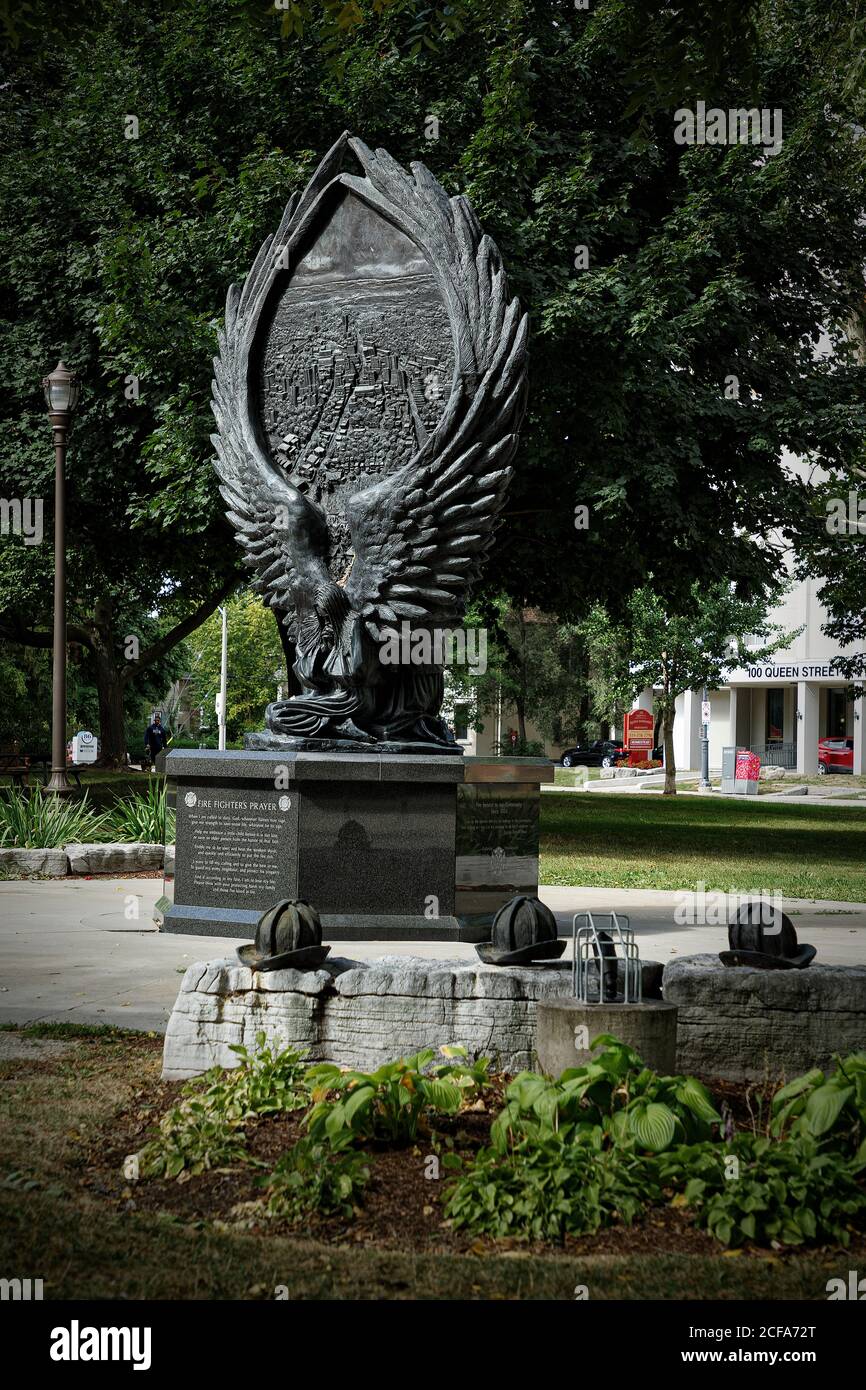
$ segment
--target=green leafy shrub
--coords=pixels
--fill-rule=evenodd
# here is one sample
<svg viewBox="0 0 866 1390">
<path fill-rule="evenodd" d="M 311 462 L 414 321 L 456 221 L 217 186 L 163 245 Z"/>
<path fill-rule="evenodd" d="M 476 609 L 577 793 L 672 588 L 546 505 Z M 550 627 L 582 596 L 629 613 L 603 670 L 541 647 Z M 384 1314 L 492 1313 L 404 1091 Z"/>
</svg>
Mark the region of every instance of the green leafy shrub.
<svg viewBox="0 0 866 1390">
<path fill-rule="evenodd" d="M 431 1048 L 409 1058 L 386 1064 L 374 1072 L 344 1071 L 330 1063 L 309 1068 L 307 1079 L 316 1102 L 308 1118 L 311 1137 L 337 1143 L 346 1135 L 356 1138 L 376 1138 L 398 1143 L 414 1140 L 422 1113 L 432 1111 L 448 1115 L 458 1112 L 465 1098 L 489 1084 L 489 1061 L 485 1058 L 470 1067 L 458 1061 L 451 1061 L 425 1073 L 436 1054 Z M 440 1050 L 450 1057 L 466 1056 L 463 1049 L 452 1047 Z"/>
<path fill-rule="evenodd" d="M 110 819 L 107 814 L 94 812 L 86 794 L 79 799 L 55 795 L 37 785 L 26 792 L 14 787 L 4 789 L 0 795 L 0 847 L 17 848 L 61 848 L 73 842 L 100 842 L 110 838 Z"/>
<path fill-rule="evenodd" d="M 460 1170 L 460 1175 L 445 1197 L 445 1214 L 454 1227 L 500 1238 L 559 1240 L 566 1234 L 587 1234 L 618 1221 L 631 1224 L 648 1203 L 660 1200 L 661 1194 L 652 1161 L 622 1148 L 601 1148 L 591 1135 L 584 1141 L 564 1142 L 559 1138 L 524 1138 L 506 1153 L 491 1146 L 464 1164 L 456 1155 L 445 1155 L 443 1165 Z"/>
<path fill-rule="evenodd" d="M 615 1143 L 659 1153 L 676 1142 L 689 1142 L 709 1137 L 712 1125 L 722 1123 L 705 1086 L 693 1077 L 684 1076 L 662 1077 L 646 1067 L 631 1048 L 609 1035 L 601 1035 L 592 1041 L 592 1048 L 602 1047 L 601 1053 L 585 1066 L 566 1070 L 555 1082 L 533 1072 L 520 1073 L 506 1090 L 506 1105 L 491 1127 L 491 1143 L 501 1151 L 524 1138 L 544 1139 L 558 1136 L 562 1141 L 584 1137 L 597 1127 Z"/>
<path fill-rule="evenodd" d="M 228 1089 L 225 1105 L 246 1116 L 301 1109 L 309 1105 L 310 1099 L 306 1065 L 303 1054 L 292 1048 L 277 1050 L 267 1044 L 265 1032 L 261 1031 L 256 1035 L 256 1049 L 253 1053 L 241 1045 L 232 1045 L 230 1049 L 240 1058 L 240 1066 L 233 1070 L 214 1069 L 199 1080 L 208 1082 L 205 1094 L 214 1094 L 216 1088 L 225 1085 Z"/>
<path fill-rule="evenodd" d="M 167 806 L 167 788 L 163 778 L 152 778 L 145 791 L 135 791 L 114 803 L 108 815 L 108 822 L 112 834 L 119 842 L 173 843 L 175 834 L 175 813 Z"/>
<path fill-rule="evenodd" d="M 197 1097 L 188 1097 L 169 1109 L 159 1122 L 157 1135 L 145 1145 L 138 1155 L 138 1173 L 141 1178 L 156 1177 L 177 1178 L 185 1171 L 193 1175 L 212 1168 L 243 1162 L 246 1158 L 245 1135 L 235 1120 L 230 1120 Z"/>
<path fill-rule="evenodd" d="M 822 1140 L 847 1155 L 854 1156 L 861 1166 L 866 1166 L 866 1053 L 862 1052 L 837 1060 L 836 1070 L 828 1076 L 817 1067 L 775 1092 L 771 1105 L 771 1135 L 780 1138 L 788 1135 L 807 1136 Z"/>
<path fill-rule="evenodd" d="M 213 1068 L 183 1086 L 180 1100 L 161 1119 L 156 1136 L 138 1153 L 140 1177 L 176 1177 L 182 1172 L 198 1173 L 209 1168 L 246 1160 L 244 1124 L 261 1115 L 305 1108 L 310 1100 L 301 1053 L 289 1048 L 277 1052 L 266 1044 L 266 1035 L 262 1031 L 256 1035 L 257 1050 L 253 1052 L 238 1044 L 231 1047 L 241 1060 L 237 1069 Z"/>
<path fill-rule="evenodd" d="M 281 1157 L 272 1173 L 259 1181 L 269 1192 L 266 1209 L 269 1217 L 297 1220 L 314 1211 L 323 1214 L 338 1213 L 348 1217 L 354 1213 L 370 1175 L 370 1167 L 364 1156 L 346 1147 L 333 1148 L 330 1144 L 307 1137 L 299 1141 Z"/>
<path fill-rule="evenodd" d="M 851 1223 L 866 1214 L 866 1192 L 856 1179 L 855 1166 L 840 1153 L 822 1150 L 816 1140 L 806 1135 L 779 1140 L 740 1133 L 727 1144 L 709 1143 L 680 1147 L 658 1158 L 659 1176 L 664 1185 L 682 1189 L 672 1202 L 695 1209 L 697 1221 L 725 1246 L 738 1246 L 744 1243 L 792 1245 L 833 1241 L 847 1247 Z"/>
</svg>

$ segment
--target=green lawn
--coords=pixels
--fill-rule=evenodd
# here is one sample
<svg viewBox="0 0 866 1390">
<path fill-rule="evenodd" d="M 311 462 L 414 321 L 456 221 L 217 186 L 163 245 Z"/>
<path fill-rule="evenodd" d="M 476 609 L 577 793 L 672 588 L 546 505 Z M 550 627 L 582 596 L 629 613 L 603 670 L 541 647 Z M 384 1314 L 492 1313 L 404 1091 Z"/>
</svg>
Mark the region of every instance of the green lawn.
<svg viewBox="0 0 866 1390">
<path fill-rule="evenodd" d="M 775 892 L 794 897 L 866 902 L 866 808 L 764 804 L 694 797 L 653 797 L 637 794 L 567 794 L 543 794 L 541 805 L 541 882 L 548 885 L 691 890 L 702 880 L 708 889 Z"/>
</svg>

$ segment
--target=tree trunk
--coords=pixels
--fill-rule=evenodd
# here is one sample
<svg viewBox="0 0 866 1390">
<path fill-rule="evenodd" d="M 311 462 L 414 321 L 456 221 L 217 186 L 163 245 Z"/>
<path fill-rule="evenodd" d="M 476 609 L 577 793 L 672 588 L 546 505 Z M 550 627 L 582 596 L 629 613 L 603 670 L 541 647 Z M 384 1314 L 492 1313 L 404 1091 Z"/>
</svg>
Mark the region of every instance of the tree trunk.
<svg viewBox="0 0 866 1390">
<path fill-rule="evenodd" d="M 114 612 L 112 602 L 104 600 L 96 600 L 92 622 L 89 626 L 99 706 L 99 764 L 108 767 L 123 767 L 127 765 L 127 752 L 124 707 L 124 674 L 118 667 L 115 655 Z"/>
<path fill-rule="evenodd" d="M 103 653 L 94 651 L 99 708 L 100 765 L 108 767 L 125 767 L 127 763 L 127 750 L 124 702 L 124 686 L 113 659 L 106 660 Z"/>
<path fill-rule="evenodd" d="M 518 725 L 518 732 L 521 748 L 525 749 L 527 739 L 525 709 L 525 703 L 522 694 L 517 696 L 516 701 L 516 709 Z"/>
<path fill-rule="evenodd" d="M 675 713 L 675 707 L 672 701 L 665 710 L 662 721 L 665 768 L 665 774 L 664 795 L 676 795 L 676 773 L 673 736 Z"/>
</svg>

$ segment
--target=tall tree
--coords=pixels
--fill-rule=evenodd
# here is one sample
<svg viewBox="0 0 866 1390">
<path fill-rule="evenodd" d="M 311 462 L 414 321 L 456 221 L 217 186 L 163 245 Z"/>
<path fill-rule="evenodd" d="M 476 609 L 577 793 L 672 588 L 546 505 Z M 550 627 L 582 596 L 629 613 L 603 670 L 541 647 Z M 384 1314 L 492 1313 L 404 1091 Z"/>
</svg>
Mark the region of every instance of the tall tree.
<svg viewBox="0 0 866 1390">
<path fill-rule="evenodd" d="M 458 0 L 438 11 L 420 0 L 298 0 L 277 8 L 241 0 L 67 0 L 61 44 L 56 42 L 56 5 L 33 0 L 0 14 L 10 40 L 0 87 L 0 250 L 7 272 L 0 295 L 0 496 L 50 498 L 51 455 L 37 382 L 62 353 L 86 382 L 69 458 L 70 612 L 101 685 L 107 744 L 120 757 L 117 686 L 134 690 L 123 643 L 158 613 L 163 642 L 214 606 L 239 571 L 210 466 L 209 364 L 227 284 L 243 275 L 256 248 L 329 143 L 347 126 L 406 162 L 422 157 L 450 191 L 465 190 L 499 246 L 533 321 L 531 401 L 507 517 L 488 567 L 489 592 L 575 622 L 597 598 L 615 612 L 647 577 L 676 603 L 697 577 L 730 576 L 745 597 L 776 584 L 775 528 L 798 529 L 806 500 L 779 462 L 785 447 L 829 467 L 847 467 L 865 433 L 864 367 L 839 355 L 833 365 L 812 350 L 822 327 L 837 341 L 857 302 L 854 271 L 866 251 L 856 118 L 863 23 L 856 0 L 762 0 L 672 7 L 653 0 L 603 0 L 582 11 L 569 0 Z M 677 145 L 675 112 L 697 104 L 782 109 L 785 139 L 774 156 L 745 145 Z M 19 547 L 0 566 L 3 632 L 44 642 L 51 622 L 45 546 Z M 586 528 L 574 527 L 579 506 L 588 508 Z"/>
</svg>

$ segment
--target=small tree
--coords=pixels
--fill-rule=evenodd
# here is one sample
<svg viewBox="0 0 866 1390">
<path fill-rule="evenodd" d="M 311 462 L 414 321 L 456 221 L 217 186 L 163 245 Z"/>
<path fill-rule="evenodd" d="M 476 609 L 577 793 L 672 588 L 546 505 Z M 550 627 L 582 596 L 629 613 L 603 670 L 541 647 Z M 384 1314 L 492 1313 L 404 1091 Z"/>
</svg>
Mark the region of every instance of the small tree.
<svg viewBox="0 0 866 1390">
<path fill-rule="evenodd" d="M 626 621 L 614 625 L 603 607 L 596 605 L 582 626 L 594 668 L 593 693 L 599 711 L 620 704 L 627 708 L 640 690 L 651 688 L 663 732 L 666 795 L 676 794 L 676 771 L 673 742 L 676 697 L 705 684 L 709 690 L 718 689 L 732 671 L 749 662 L 765 661 L 797 635 L 768 622 L 766 599 L 742 600 L 725 581 L 711 585 L 693 584 L 684 610 L 675 613 L 648 584 L 634 591 L 628 600 Z"/>
<path fill-rule="evenodd" d="M 227 738 L 231 741 L 241 738 L 246 731 L 262 727 L 266 705 L 276 699 L 278 684 L 286 685 L 285 658 L 273 614 L 251 590 L 245 589 L 228 600 L 227 643 L 228 677 L 226 723 Z M 220 682 L 221 650 L 221 616 L 215 612 L 193 634 L 187 644 L 192 656 L 191 692 L 196 702 L 212 704 Z"/>
<path fill-rule="evenodd" d="M 475 673 L 466 666 L 449 668 L 444 709 L 445 718 L 452 718 L 456 703 L 468 706 L 471 723 L 477 728 L 500 706 L 515 712 L 517 721 L 518 749 L 532 748 L 527 732 L 527 721 L 533 723 L 544 739 L 557 743 L 582 735 L 589 713 L 586 646 L 580 628 L 533 609 L 511 606 L 503 595 L 481 611 L 477 606 L 468 613 L 465 626 L 484 630 L 485 671 Z"/>
</svg>

